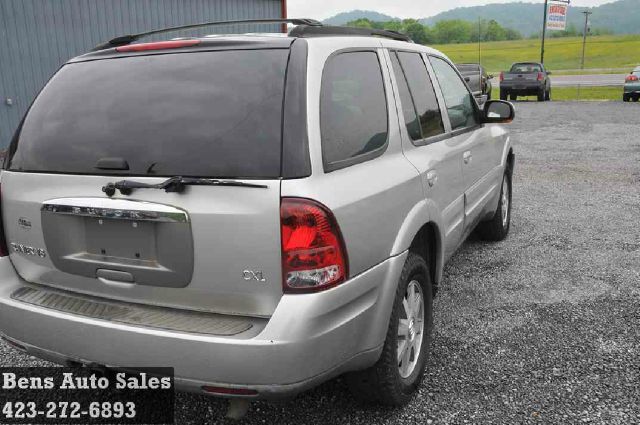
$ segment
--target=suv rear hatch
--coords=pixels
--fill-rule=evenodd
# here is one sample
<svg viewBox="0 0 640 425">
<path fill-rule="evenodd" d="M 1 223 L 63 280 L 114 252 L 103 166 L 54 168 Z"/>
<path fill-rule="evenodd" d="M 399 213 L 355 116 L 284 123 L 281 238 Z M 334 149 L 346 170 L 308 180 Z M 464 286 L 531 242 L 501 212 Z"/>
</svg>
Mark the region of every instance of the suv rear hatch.
<svg viewBox="0 0 640 425">
<path fill-rule="evenodd" d="M 283 108 L 291 40 L 281 40 L 276 48 L 256 48 L 244 42 L 241 49 L 190 49 L 123 55 L 113 52 L 89 55 L 63 66 L 38 96 L 14 139 L 2 178 L 2 213 L 13 265 L 26 281 L 90 295 L 138 303 L 228 314 L 270 316 L 282 295 L 280 235 L 280 180 L 282 176 Z M 175 176 L 226 180 L 216 185 L 187 185 L 182 192 L 152 188 L 136 188 L 130 192 L 118 190 L 109 198 L 102 188 L 122 180 L 138 183 L 159 184 Z"/>
</svg>

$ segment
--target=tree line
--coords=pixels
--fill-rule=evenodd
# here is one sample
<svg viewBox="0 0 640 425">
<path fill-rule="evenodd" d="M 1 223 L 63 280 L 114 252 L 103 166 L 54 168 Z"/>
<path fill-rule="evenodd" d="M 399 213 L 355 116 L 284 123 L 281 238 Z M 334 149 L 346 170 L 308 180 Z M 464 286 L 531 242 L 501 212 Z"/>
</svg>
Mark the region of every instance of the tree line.
<svg viewBox="0 0 640 425">
<path fill-rule="evenodd" d="M 525 38 L 519 31 L 502 26 L 495 20 L 468 21 L 459 19 L 439 21 L 432 26 L 424 25 L 420 21 L 413 19 L 398 20 L 383 22 L 372 21 L 365 18 L 347 22 L 346 26 L 377 29 L 391 30 L 406 34 L 419 44 L 439 44 L 462 43 L 516 40 Z M 547 31 L 547 37 L 573 37 L 582 35 L 582 29 L 578 29 L 575 25 L 570 24 L 565 31 Z M 590 29 L 588 35 L 599 35 L 610 34 L 610 31 L 603 29 Z M 541 37 L 540 33 L 528 37 L 533 39 Z"/>
<path fill-rule="evenodd" d="M 518 31 L 504 27 L 494 20 L 482 20 L 478 22 L 473 22 L 462 20 L 440 20 L 432 26 L 427 26 L 414 19 L 407 19 L 400 21 L 377 22 L 364 18 L 349 22 L 345 25 L 366 28 L 392 30 L 406 34 L 419 44 L 437 44 L 460 43 L 477 42 L 480 33 L 480 41 L 497 41 L 522 39 L 523 37 Z"/>
</svg>

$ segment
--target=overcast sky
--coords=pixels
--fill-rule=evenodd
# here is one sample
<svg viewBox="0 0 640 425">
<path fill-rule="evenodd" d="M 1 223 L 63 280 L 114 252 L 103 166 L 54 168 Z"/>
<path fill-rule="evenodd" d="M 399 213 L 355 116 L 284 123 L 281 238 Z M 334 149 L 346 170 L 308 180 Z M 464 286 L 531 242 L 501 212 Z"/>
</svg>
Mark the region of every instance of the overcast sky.
<svg viewBox="0 0 640 425">
<path fill-rule="evenodd" d="M 445 1 L 439 0 L 287 0 L 289 17 L 302 17 L 318 19 L 325 19 L 338 13 L 357 9 L 364 10 L 372 10 L 392 16 L 403 18 L 420 18 L 432 16 L 440 12 L 458 7 L 482 5 L 489 3 L 499 3 L 510 2 L 506 0 L 491 1 L 483 0 L 449 0 Z M 613 0 L 574 0 L 571 5 L 580 6 L 596 6 Z M 528 0 L 532 2 L 538 1 Z"/>
</svg>

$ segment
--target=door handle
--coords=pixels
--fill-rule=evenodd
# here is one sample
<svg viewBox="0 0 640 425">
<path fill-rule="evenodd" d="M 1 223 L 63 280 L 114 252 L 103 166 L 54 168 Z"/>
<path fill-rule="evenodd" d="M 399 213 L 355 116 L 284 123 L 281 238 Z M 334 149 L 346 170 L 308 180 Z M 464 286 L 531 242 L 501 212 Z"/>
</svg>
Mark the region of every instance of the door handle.
<svg viewBox="0 0 640 425">
<path fill-rule="evenodd" d="M 471 162 L 472 158 L 472 156 L 471 151 L 467 151 L 463 153 L 463 160 L 465 164 L 469 164 Z"/>
<path fill-rule="evenodd" d="M 433 187 L 434 185 L 437 181 L 438 175 L 437 177 L 437 172 L 433 170 L 432 170 L 427 173 L 426 178 L 429 187 Z"/>
</svg>

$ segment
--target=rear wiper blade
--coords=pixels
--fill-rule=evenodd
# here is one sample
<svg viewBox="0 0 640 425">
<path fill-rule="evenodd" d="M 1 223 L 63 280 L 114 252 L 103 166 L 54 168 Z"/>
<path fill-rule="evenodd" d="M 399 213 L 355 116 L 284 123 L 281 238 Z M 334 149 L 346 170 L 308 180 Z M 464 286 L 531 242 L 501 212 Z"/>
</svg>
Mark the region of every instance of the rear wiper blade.
<svg viewBox="0 0 640 425">
<path fill-rule="evenodd" d="M 190 185 L 225 186 L 229 186 L 255 188 L 267 188 L 268 186 L 260 184 L 255 184 L 232 180 L 228 180 L 201 178 L 196 178 L 175 176 L 157 184 L 151 184 L 129 180 L 123 180 L 116 182 L 109 183 L 102 187 L 102 191 L 110 197 L 114 195 L 116 190 L 119 190 L 122 195 L 130 195 L 134 189 L 160 189 L 169 192 L 173 192 L 180 193 L 184 191 L 185 187 Z"/>
</svg>

